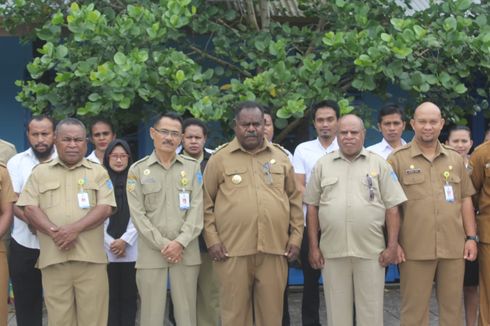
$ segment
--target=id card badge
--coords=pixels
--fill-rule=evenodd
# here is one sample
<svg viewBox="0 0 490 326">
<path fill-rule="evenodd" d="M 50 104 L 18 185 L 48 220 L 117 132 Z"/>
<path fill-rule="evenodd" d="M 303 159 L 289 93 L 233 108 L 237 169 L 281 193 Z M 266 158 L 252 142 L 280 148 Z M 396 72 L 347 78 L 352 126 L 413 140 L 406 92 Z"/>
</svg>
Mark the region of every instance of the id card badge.
<svg viewBox="0 0 490 326">
<path fill-rule="evenodd" d="M 181 191 L 180 193 L 179 191 L 179 208 L 182 210 L 186 210 L 190 208 L 190 196 L 189 192 L 185 191 Z"/>
<path fill-rule="evenodd" d="M 453 187 L 449 184 L 445 184 L 444 187 L 445 198 L 447 202 L 453 202 L 455 201 Z"/>
<path fill-rule="evenodd" d="M 85 209 L 90 208 L 90 205 L 88 193 L 84 191 L 77 193 L 78 200 L 78 204 L 80 208 Z"/>
</svg>

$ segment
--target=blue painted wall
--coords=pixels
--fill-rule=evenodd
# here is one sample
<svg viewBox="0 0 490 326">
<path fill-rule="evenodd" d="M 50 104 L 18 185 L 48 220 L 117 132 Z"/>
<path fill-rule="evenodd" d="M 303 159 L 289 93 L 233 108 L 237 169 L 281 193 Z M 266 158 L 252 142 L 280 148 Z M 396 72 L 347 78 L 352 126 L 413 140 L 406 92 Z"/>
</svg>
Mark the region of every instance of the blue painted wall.
<svg viewBox="0 0 490 326">
<path fill-rule="evenodd" d="M 27 110 L 23 109 L 21 105 L 15 100 L 15 96 L 20 89 L 14 84 L 16 80 L 25 78 L 25 67 L 28 61 L 32 59 L 32 48 L 30 44 L 21 44 L 18 37 L 0 37 L 0 132 L 0 138 L 4 139 L 14 144 L 18 151 L 23 151 L 27 146 L 25 135 L 24 125 L 30 114 Z"/>
</svg>

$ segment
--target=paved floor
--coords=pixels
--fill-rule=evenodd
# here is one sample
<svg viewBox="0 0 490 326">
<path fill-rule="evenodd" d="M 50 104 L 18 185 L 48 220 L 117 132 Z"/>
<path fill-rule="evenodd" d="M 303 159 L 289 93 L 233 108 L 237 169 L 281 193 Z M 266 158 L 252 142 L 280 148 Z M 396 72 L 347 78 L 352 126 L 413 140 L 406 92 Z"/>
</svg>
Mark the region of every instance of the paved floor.
<svg viewBox="0 0 490 326">
<path fill-rule="evenodd" d="M 399 315 L 400 317 L 399 308 L 399 288 L 395 285 L 390 285 L 385 288 L 384 307 L 384 325 L 389 326 L 400 325 Z M 301 307 L 302 287 L 291 287 L 289 291 L 289 305 L 291 320 L 291 325 L 296 326 L 301 326 Z M 434 326 L 438 325 L 438 318 L 437 307 L 434 294 L 433 292 L 430 305 L 430 326 Z M 322 294 L 321 299 L 321 311 L 320 313 L 322 325 L 326 325 L 326 318 L 325 307 Z M 9 326 L 16 326 L 15 317 L 13 307 L 11 307 L 11 313 L 9 313 Z M 46 321 L 42 324 L 47 325 Z"/>
</svg>

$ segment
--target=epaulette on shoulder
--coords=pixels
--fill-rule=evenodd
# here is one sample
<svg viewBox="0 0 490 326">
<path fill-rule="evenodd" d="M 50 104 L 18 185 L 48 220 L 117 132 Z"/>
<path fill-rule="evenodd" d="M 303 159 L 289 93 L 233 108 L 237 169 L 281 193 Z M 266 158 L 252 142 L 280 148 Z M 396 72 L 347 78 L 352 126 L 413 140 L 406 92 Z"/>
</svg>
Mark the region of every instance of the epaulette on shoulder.
<svg viewBox="0 0 490 326">
<path fill-rule="evenodd" d="M 192 161 L 196 161 L 196 159 L 187 155 L 181 154 L 179 154 L 181 157 L 187 160 Z"/>
<path fill-rule="evenodd" d="M 411 143 L 406 143 L 408 144 L 405 144 L 393 150 L 392 154 L 402 151 L 407 150 L 411 147 Z"/>
<path fill-rule="evenodd" d="M 15 145 L 14 145 L 11 143 L 2 139 L 0 139 L 0 144 L 6 145 L 7 146 L 15 150 L 16 150 Z"/>
<path fill-rule="evenodd" d="M 490 146 L 490 141 L 486 141 L 476 147 L 474 150 L 475 151 L 479 150 L 481 148 L 485 147 Z"/>
<path fill-rule="evenodd" d="M 147 160 L 149 157 L 149 155 L 146 156 L 137 161 L 132 164 L 132 166 L 136 166 Z"/>
<path fill-rule="evenodd" d="M 0 166 L 7 168 L 6 164 L 5 164 L 2 162 L 0 162 Z"/>
<path fill-rule="evenodd" d="M 288 156 L 288 152 L 286 148 L 285 148 L 279 144 L 275 143 L 272 143 L 273 146 L 281 150 L 281 152 L 282 152 L 287 156 Z"/>
<path fill-rule="evenodd" d="M 456 150 L 456 149 L 451 146 L 441 143 L 441 146 L 448 150 L 454 151 L 454 152 L 459 154 Z"/>
<path fill-rule="evenodd" d="M 215 154 L 219 151 L 224 148 L 228 145 L 229 145 L 229 142 L 222 144 L 215 148 L 213 154 Z"/>
</svg>

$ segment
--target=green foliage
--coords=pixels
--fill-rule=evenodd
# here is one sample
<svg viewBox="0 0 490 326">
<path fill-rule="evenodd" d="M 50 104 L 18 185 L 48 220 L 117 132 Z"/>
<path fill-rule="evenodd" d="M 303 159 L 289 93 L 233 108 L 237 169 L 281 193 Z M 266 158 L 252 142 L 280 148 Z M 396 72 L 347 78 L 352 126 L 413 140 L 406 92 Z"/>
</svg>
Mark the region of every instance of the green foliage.
<svg viewBox="0 0 490 326">
<path fill-rule="evenodd" d="M 490 26 L 488 22 L 489 3 L 474 4 L 469 0 L 444 1 L 424 11 L 406 15 L 406 10 L 390 0 L 344 1 L 299 1 L 306 23 L 295 24 L 273 19 L 262 27 L 258 12 L 259 30 L 255 29 L 241 13 L 219 2 L 200 0 L 108 1 L 82 2 L 65 7 L 57 1 L 38 0 L 18 1 L 1 9 L 5 24 L 13 30 L 27 23 L 37 25 L 36 36 L 46 42 L 28 68 L 33 80 L 16 82 L 22 88 L 17 99 L 36 112 L 54 108 L 57 115 L 96 115 L 103 112 L 111 112 L 120 117 L 129 112 L 140 117 L 152 111 L 168 108 L 207 120 L 229 121 L 233 104 L 241 100 L 257 100 L 273 108 L 277 115 L 276 126 L 287 130 L 290 123 L 304 117 L 307 107 L 315 101 L 328 98 L 338 100 L 343 113 L 354 111 L 365 116 L 370 115 L 359 94 L 370 91 L 387 101 L 392 100 L 389 91 L 394 85 L 406 92 L 406 105 L 412 110 L 418 102 L 428 99 L 435 101 L 444 111 L 445 116 L 452 122 L 463 122 L 466 115 L 488 108 L 490 56 Z M 46 79 L 47 72 L 54 72 L 53 80 Z"/>
</svg>

